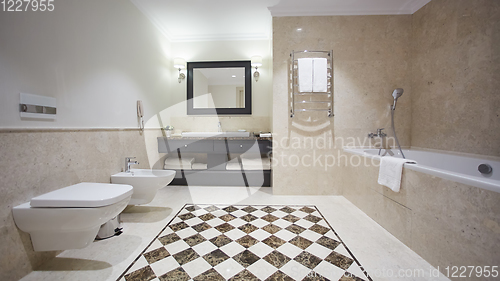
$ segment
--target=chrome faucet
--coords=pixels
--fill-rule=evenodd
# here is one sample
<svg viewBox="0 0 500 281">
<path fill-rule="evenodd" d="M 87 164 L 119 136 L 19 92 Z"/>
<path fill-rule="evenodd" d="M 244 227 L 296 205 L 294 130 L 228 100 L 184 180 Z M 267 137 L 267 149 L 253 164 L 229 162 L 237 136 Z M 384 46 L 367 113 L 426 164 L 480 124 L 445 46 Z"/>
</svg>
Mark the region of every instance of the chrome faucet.
<svg viewBox="0 0 500 281">
<path fill-rule="evenodd" d="M 385 129 L 383 128 L 379 128 L 381 129 L 377 129 L 377 137 L 383 138 L 387 136 L 388 135 L 383 132 L 381 131 Z"/>
<path fill-rule="evenodd" d="M 218 132 L 222 132 L 222 128 L 220 120 L 218 123 Z"/>
<path fill-rule="evenodd" d="M 383 138 L 387 136 L 388 135 L 383 132 L 381 132 L 385 129 L 383 128 L 379 128 L 378 130 L 377 128 L 377 132 L 376 134 L 374 133 L 369 133 L 368 136 L 369 138 L 380 137 L 378 138 Z"/>
<path fill-rule="evenodd" d="M 378 130 L 377 128 L 377 133 L 369 133 L 368 136 L 370 138 L 378 137 L 381 138 L 382 142 L 382 146 L 379 148 L 378 155 L 381 155 L 381 151 L 383 146 L 384 146 L 384 138 L 388 135 L 383 132 L 384 128 L 379 128 Z"/>
<path fill-rule="evenodd" d="M 130 171 L 130 166 L 133 165 L 137 165 L 140 163 L 137 161 L 131 161 L 131 159 L 135 159 L 137 157 L 126 157 L 125 160 L 125 172 L 129 173 Z"/>
</svg>

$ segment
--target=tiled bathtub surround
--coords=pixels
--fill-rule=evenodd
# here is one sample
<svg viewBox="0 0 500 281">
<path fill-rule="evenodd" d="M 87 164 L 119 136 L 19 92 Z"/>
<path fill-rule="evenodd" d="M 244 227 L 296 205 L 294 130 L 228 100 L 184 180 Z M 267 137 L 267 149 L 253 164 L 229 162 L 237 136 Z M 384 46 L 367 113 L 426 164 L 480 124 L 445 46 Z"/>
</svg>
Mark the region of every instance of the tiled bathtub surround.
<svg viewBox="0 0 500 281">
<path fill-rule="evenodd" d="M 372 167 L 348 167 L 344 175 L 350 188 L 344 190 L 344 196 L 401 241 L 436 267 L 440 268 L 444 273 L 447 266 L 461 266 L 474 265 L 491 266 L 498 263 L 498 255 L 500 251 L 499 220 L 500 208 L 500 193 L 494 192 L 444 179 L 408 169 L 404 169 L 401 189 L 398 193 L 377 184 L 379 167 Z"/>
<path fill-rule="evenodd" d="M 81 182 L 92 182 L 109 183 L 111 174 L 119 172 L 123 169 L 124 157 L 129 156 L 136 156 L 141 165 L 135 166 L 139 168 L 161 167 L 161 161 L 157 161 L 158 157 L 156 141 L 156 137 L 162 135 L 160 130 L 145 130 L 144 134 L 136 130 L 54 130 L 4 130 L 0 132 L 0 150 L 2 154 L 0 161 L 0 195 L 0 215 L 1 219 L 0 252 L 0 280 L 17 280 L 56 255 L 58 252 L 34 252 L 31 243 L 29 235 L 17 229 L 12 217 L 12 207 L 27 202 L 33 197 L 67 186 Z"/>
<path fill-rule="evenodd" d="M 314 206 L 252 205 L 233 205 L 187 204 L 133 263 L 119 280 L 127 281 L 168 280 L 232 280 L 252 281 L 265 280 L 369 280 L 362 268 L 324 218 Z"/>
</svg>

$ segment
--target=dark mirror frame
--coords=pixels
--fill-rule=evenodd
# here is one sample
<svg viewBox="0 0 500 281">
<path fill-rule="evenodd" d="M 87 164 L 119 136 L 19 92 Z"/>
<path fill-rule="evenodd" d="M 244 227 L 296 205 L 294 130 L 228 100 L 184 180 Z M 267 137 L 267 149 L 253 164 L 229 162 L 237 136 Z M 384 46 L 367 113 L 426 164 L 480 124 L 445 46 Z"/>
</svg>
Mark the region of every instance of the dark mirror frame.
<svg viewBox="0 0 500 281">
<path fill-rule="evenodd" d="M 252 113 L 251 109 L 252 105 L 251 97 L 252 95 L 251 86 L 252 82 L 251 65 L 251 61 L 212 61 L 208 62 L 187 62 L 187 115 L 192 115 L 251 115 Z M 236 67 L 245 67 L 245 108 L 214 108 L 193 108 L 193 70 L 197 68 L 232 68 Z"/>
</svg>

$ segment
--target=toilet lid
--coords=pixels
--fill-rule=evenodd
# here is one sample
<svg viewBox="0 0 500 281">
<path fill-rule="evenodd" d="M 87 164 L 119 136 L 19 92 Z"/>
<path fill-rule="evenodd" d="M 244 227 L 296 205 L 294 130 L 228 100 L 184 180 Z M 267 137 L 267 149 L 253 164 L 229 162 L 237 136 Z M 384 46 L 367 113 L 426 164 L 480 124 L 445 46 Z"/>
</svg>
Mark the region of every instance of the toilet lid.
<svg viewBox="0 0 500 281">
<path fill-rule="evenodd" d="M 133 187 L 129 185 L 119 184 L 89 183 L 81 183 L 62 188 L 33 198 L 30 203 L 31 207 L 100 207 L 110 205 L 118 202 L 132 195 L 133 191 Z"/>
</svg>

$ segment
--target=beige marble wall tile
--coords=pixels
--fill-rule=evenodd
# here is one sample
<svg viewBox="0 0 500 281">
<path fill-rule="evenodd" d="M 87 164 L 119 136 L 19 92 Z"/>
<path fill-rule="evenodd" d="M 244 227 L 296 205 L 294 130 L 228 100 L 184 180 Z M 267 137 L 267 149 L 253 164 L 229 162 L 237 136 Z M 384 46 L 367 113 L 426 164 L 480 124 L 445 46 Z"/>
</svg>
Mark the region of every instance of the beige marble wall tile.
<svg viewBox="0 0 500 281">
<path fill-rule="evenodd" d="M 387 230 L 405 244 L 410 247 L 412 242 L 411 236 L 412 232 L 412 210 L 400 201 L 406 201 L 407 195 L 406 189 L 402 189 L 398 194 L 383 186 L 377 185 L 378 171 L 378 167 L 369 165 L 363 165 L 358 167 L 350 166 L 343 169 L 344 184 L 343 195 L 364 212 Z"/>
<path fill-rule="evenodd" d="M 401 191 L 397 193 L 377 184 L 378 172 L 378 167 L 354 167 L 350 166 L 343 169 L 344 183 L 343 195 L 360 209 L 404 243 L 434 266 L 439 266 L 442 271 L 448 266 L 488 265 L 498 260 L 498 253 L 500 249 L 500 194 L 474 187 L 465 185 L 404 168 Z"/>
<path fill-rule="evenodd" d="M 419 147 L 498 156 L 500 156 L 500 96 L 498 92 L 500 84 L 500 49 L 498 45 L 500 41 L 500 4 L 497 0 L 465 1 L 433 0 L 413 15 L 412 24 L 412 106 L 411 145 Z"/>
<path fill-rule="evenodd" d="M 139 131 L 97 130 L 67 131 L 62 130 L 48 131 L 40 131 L 12 132 L 0 132 L 0 150 L 2 157 L 0 161 L 0 195 L 0 253 L 0 280 L 17 280 L 39 266 L 48 259 L 53 257 L 59 252 L 34 252 L 28 234 L 21 231 L 16 227 L 12 215 L 12 207 L 28 201 L 34 197 L 63 187 L 85 181 L 109 183 L 111 174 L 122 171 L 124 164 L 124 156 L 136 156 L 140 164 L 136 168 L 143 168 L 156 167 L 160 157 L 157 151 L 156 137 L 162 134 L 160 130 L 147 130 L 141 134 Z"/>
<path fill-rule="evenodd" d="M 273 137 L 277 143 L 290 137 L 319 139 L 324 132 L 328 132 L 334 140 L 342 137 L 347 144 L 347 138 L 359 138 L 361 143 L 371 143 L 366 138 L 367 134 L 379 128 L 386 128 L 388 135 L 392 136 L 390 129 L 390 105 L 392 101 L 391 92 L 398 87 L 405 87 L 405 94 L 398 104 L 400 110 L 396 115 L 396 124 L 402 145 L 410 146 L 411 103 L 410 72 L 411 44 L 410 40 L 411 16 L 342 16 L 320 17 L 287 17 L 273 18 Z M 334 105 L 335 117 L 329 118 L 324 114 L 297 113 L 292 120 L 289 116 L 289 95 L 287 81 L 290 54 L 291 50 L 333 50 L 334 64 Z M 273 191 L 277 194 L 342 194 L 343 166 L 337 166 L 326 169 L 301 165 L 292 169 L 278 165 L 273 168 Z M 308 148 L 289 148 L 273 145 L 274 156 L 284 153 L 300 155 L 311 155 L 314 151 Z M 335 146 L 322 153 L 333 155 L 338 159 L 342 141 L 336 140 Z M 296 32 L 299 27 L 303 30 Z"/>
<path fill-rule="evenodd" d="M 412 171 L 408 171 L 407 189 L 409 200 L 407 205 L 412 209 L 413 215 L 412 240 L 414 250 L 432 264 L 442 268 L 450 266 L 485 265 L 493 263 L 498 260 L 498 253 L 500 249 L 500 194 L 497 193 Z"/>
</svg>

